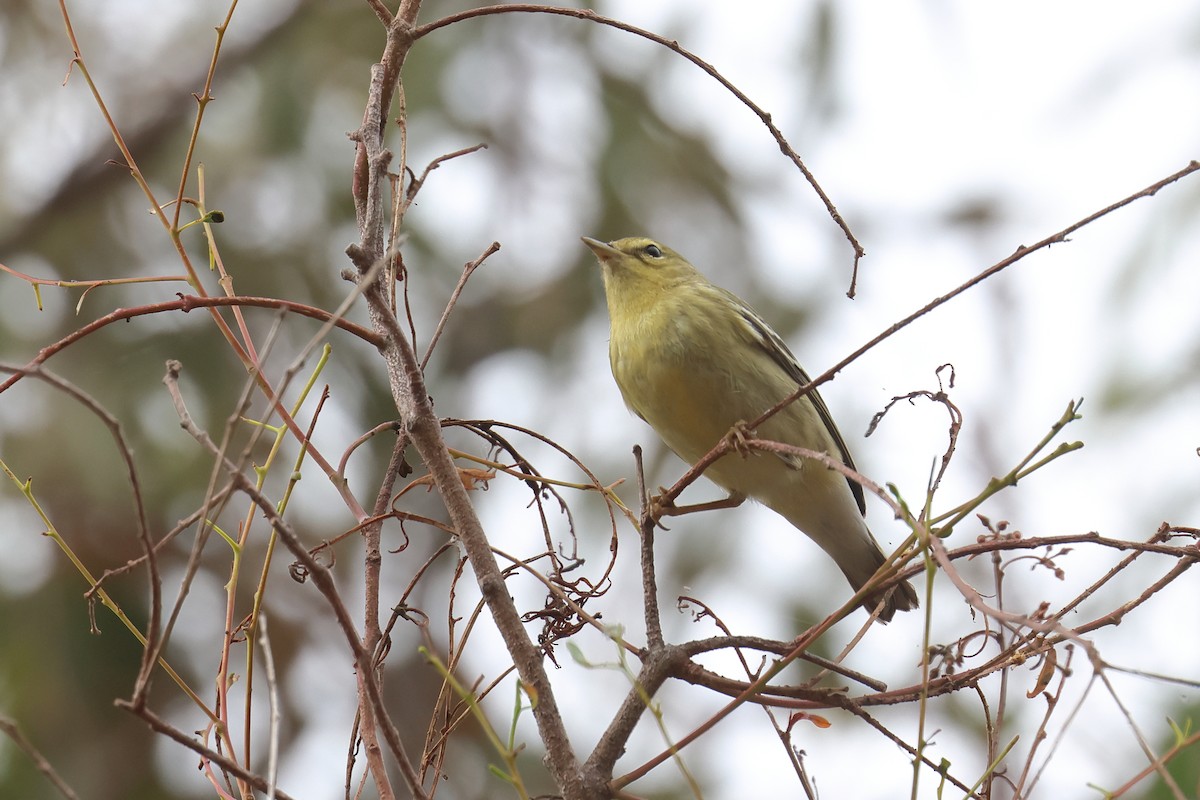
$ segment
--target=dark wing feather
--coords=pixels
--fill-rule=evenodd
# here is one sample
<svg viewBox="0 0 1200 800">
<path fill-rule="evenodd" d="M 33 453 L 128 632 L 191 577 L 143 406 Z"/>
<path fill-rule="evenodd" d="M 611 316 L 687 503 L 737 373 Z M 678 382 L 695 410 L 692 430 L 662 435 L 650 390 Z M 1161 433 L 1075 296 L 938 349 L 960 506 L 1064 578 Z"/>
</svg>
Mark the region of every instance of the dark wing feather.
<svg viewBox="0 0 1200 800">
<path fill-rule="evenodd" d="M 758 315 L 741 300 L 731 293 L 726 292 L 729 298 L 736 303 L 743 318 L 757 334 L 765 349 L 774 361 L 797 383 L 797 387 L 810 383 L 811 379 L 799 364 L 784 342 Z M 844 464 L 852 470 L 857 470 L 850 453 L 823 399 L 817 391 L 813 390 L 806 396 L 812 403 L 836 446 Z M 865 498 L 862 486 L 856 482 L 847 478 L 848 483 L 862 514 L 866 512 Z"/>
</svg>

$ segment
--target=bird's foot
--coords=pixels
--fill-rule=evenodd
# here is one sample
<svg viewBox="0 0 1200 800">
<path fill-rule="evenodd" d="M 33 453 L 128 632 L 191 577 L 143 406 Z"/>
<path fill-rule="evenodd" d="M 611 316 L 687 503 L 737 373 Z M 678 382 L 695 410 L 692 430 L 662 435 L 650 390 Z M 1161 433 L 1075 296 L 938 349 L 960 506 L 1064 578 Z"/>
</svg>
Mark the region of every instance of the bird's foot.
<svg viewBox="0 0 1200 800">
<path fill-rule="evenodd" d="M 657 493 L 648 498 L 646 514 L 653 522 L 655 526 L 663 530 L 670 530 L 660 520 L 666 516 L 672 516 L 680 513 L 680 507 L 676 506 L 673 499 L 669 497 L 666 487 L 659 486 Z"/>
<path fill-rule="evenodd" d="M 726 498 L 702 503 L 683 505 L 676 505 L 673 500 L 666 498 L 666 490 L 660 487 L 659 494 L 654 495 L 649 501 L 650 513 L 656 520 L 664 516 L 678 516 L 700 512 L 738 507 L 745 501 L 746 497 L 739 493 L 732 493 Z"/>
<path fill-rule="evenodd" d="M 756 438 L 756 434 L 755 430 L 749 427 L 745 421 L 738 420 L 726 435 L 732 451 L 744 457 L 748 456 L 752 452 L 752 448 L 746 443 L 750 440 Z"/>
</svg>

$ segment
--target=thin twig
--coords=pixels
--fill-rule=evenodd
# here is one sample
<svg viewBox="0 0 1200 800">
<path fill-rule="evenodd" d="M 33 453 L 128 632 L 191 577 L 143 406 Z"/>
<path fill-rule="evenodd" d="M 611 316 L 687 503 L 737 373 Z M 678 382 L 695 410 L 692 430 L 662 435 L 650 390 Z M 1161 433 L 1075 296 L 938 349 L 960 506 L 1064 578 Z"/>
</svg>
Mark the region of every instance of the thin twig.
<svg viewBox="0 0 1200 800">
<path fill-rule="evenodd" d="M 144 720 L 152 730 L 169 738 L 200 755 L 202 759 L 217 765 L 220 769 L 235 776 L 258 791 L 265 792 L 270 791 L 270 783 L 260 775 L 251 772 L 235 761 L 225 756 L 175 727 L 159 717 L 150 709 L 144 706 L 137 708 L 126 700 L 118 699 L 114 701 L 116 707 L 130 712 Z M 290 795 L 276 788 L 275 793 L 276 800 L 294 800 Z"/>
<path fill-rule="evenodd" d="M 73 331 L 59 340 L 41 349 L 36 357 L 25 365 L 29 368 L 39 365 L 76 342 L 116 322 L 129 320 L 142 316 L 178 311 L 186 313 L 193 309 L 226 306 L 249 306 L 283 310 L 332 324 L 377 347 L 382 347 L 383 341 L 379 335 L 323 309 L 278 298 L 241 296 L 227 297 L 203 297 L 188 295 L 182 295 L 176 300 L 117 309 Z M 13 376 L 0 385 L 0 393 L 4 392 L 24 376 L 18 371 Z"/>
<path fill-rule="evenodd" d="M 1066 242 L 1072 233 L 1137 200 L 1152 196 L 1162 189 L 1200 170 L 1200 161 L 1193 160 L 1184 168 L 1108 206 L 1085 217 L 1029 246 L 1020 246 L 1009 256 L 997 262 L 948 292 L 934 299 L 887 328 L 785 398 L 745 426 L 749 429 L 754 429 L 786 407 L 835 377 L 838 373 L 879 344 L 922 317 L 1029 255 L 1058 243 Z"/>
<path fill-rule="evenodd" d="M 500 249 L 500 243 L 494 241 L 481 255 L 474 260 L 465 264 L 459 279 L 436 326 L 425 353 L 420 363 L 421 370 L 425 369 L 441 336 L 449 317 L 457 302 L 468 280 L 476 269 L 489 257 Z"/>
<path fill-rule="evenodd" d="M 401 217 L 410 208 L 418 193 L 423 187 L 431 172 L 446 162 L 487 148 L 487 143 L 481 143 L 476 145 L 441 155 L 432 160 L 424 169 L 419 177 L 414 177 L 410 182 L 407 189 L 404 193 L 404 199 L 400 207 Z"/>
<path fill-rule="evenodd" d="M 355 628 L 353 620 L 338 591 L 330 570 L 310 555 L 291 525 L 280 516 L 271 500 L 264 495 L 237 466 L 225 456 L 205 435 L 196 439 L 206 445 L 237 486 L 260 510 L 280 538 L 304 568 L 306 576 L 310 578 L 328 603 L 354 657 L 360 681 L 366 686 L 372 709 L 395 759 L 399 764 L 415 798 L 426 798 L 406 753 L 398 732 L 388 716 L 378 683 L 375 679 L 371 653 L 364 648 Z M 379 786 L 387 786 L 386 776 Z"/>
<path fill-rule="evenodd" d="M 1156 754 L 1131 713 L 1119 696 L 1115 688 L 1108 678 L 1106 670 L 1099 668 L 1096 674 L 1125 719 L 1126 723 L 1153 769 L 1176 800 L 1188 800 L 1181 788 L 1167 769 L 1165 760 Z"/>
<path fill-rule="evenodd" d="M 125 466 L 127 479 L 132 496 L 136 538 L 141 543 L 143 552 L 139 561 L 144 560 L 147 570 L 150 612 L 145 631 L 145 643 L 133 694 L 137 703 L 142 701 L 158 656 L 159 643 L 164 635 L 162 628 L 162 585 L 155 545 L 151 538 L 142 486 L 133 455 L 133 450 L 126 439 L 121 422 L 97 400 L 70 382 L 36 365 L 23 367 L 13 374 L 33 376 L 73 398 L 100 419 L 113 437 L 115 447 Z M 6 367 L 0 363 L 0 371 L 7 371 Z M 93 586 L 93 590 L 100 585 L 97 581 Z"/>
<path fill-rule="evenodd" d="M 439 29 L 465 20 L 494 14 L 515 13 L 538 13 L 565 16 L 600 24 L 638 36 L 668 49 L 700 68 L 755 114 L 771 134 L 780 150 L 797 168 L 817 194 L 833 221 L 842 231 L 853 249 L 853 268 L 849 296 L 854 297 L 859 259 L 866 253 L 836 207 L 806 165 L 774 123 L 771 114 L 765 111 L 711 65 L 675 41 L 628 23 L 598 14 L 588 9 L 580 9 L 515 3 L 504 5 L 496 5 L 462 11 L 420 26 L 412 33 L 415 41 Z"/>
<path fill-rule="evenodd" d="M 400 474 L 408 439 L 402 430 L 393 447 L 392 456 L 378 491 L 371 521 L 362 527 L 363 546 L 364 594 L 363 648 L 372 653 L 372 665 L 378 664 L 380 668 L 373 667 L 372 679 L 377 686 L 383 681 L 382 659 L 377 657 L 383 641 L 379 618 L 380 608 L 380 587 L 383 561 L 381 543 L 382 528 L 397 478 Z M 387 773 L 382 760 L 377 726 L 370 701 L 370 688 L 360 669 L 358 677 L 359 701 L 359 713 L 363 724 L 359 728 L 371 774 Z"/>
<path fill-rule="evenodd" d="M 263 655 L 265 678 L 267 683 L 269 712 L 268 729 L 268 761 L 266 779 L 268 783 L 267 800 L 273 800 L 276 796 L 278 771 L 280 715 L 278 697 L 278 684 L 273 653 L 268 630 L 267 614 L 260 611 L 256 620 L 259 637 L 259 642 Z"/>
<path fill-rule="evenodd" d="M 476 576 L 479 587 L 524 683 L 539 700 L 532 710 L 547 752 L 547 764 L 567 800 L 583 797 L 582 778 L 539 651 L 530 640 L 507 589 L 480 522 L 448 452 L 412 345 L 389 306 L 387 289 L 372 281 L 365 289 L 372 327 L 385 338 L 384 357 L 393 396 L 403 424 L 432 477 Z M 400 71 L 413 42 L 414 24 L 420 4 L 417 0 L 404 0 L 389 30 L 383 56 L 372 74 L 372 83 L 362 126 L 356 134 L 359 146 L 355 166 L 355 203 L 361 239 L 346 250 L 357 268 L 364 273 L 385 257 L 384 205 L 382 196 L 388 183 L 386 167 L 391 157 L 383 146 L 384 122 L 399 85 Z M 423 795 L 417 775 L 405 756 L 402 767 L 411 792 Z"/>
<path fill-rule="evenodd" d="M 184 198 L 194 156 L 207 106 L 214 99 L 211 92 L 224 39 L 239 0 L 232 0 L 222 22 L 215 28 L 216 38 L 202 91 L 192 94 L 197 104 L 197 111 L 183 160 L 174 206 L 174 211 L 171 221 L 171 230 L 178 233 L 180 213 L 184 205 Z"/>
<path fill-rule="evenodd" d="M 24 735 L 16 721 L 0 714 L 0 731 L 7 735 L 14 744 L 33 762 L 34 766 L 57 790 L 61 795 L 69 800 L 78 800 L 78 796 L 58 774 L 50 763 Z"/>
<path fill-rule="evenodd" d="M 654 554 L 655 529 L 658 523 L 649 513 L 650 505 L 646 489 L 641 446 L 635 446 L 633 452 L 636 470 L 639 501 L 642 512 L 639 524 L 640 556 L 643 597 L 643 614 L 646 627 L 647 643 L 649 648 L 661 647 L 664 643 L 660 612 L 658 602 L 658 593 Z"/>
</svg>

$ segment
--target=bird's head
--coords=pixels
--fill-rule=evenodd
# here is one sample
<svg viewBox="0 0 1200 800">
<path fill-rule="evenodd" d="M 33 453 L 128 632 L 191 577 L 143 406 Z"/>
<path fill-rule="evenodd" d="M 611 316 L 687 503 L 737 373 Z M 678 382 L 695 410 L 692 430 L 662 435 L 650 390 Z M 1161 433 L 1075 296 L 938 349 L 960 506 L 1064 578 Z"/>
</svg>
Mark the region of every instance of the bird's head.
<svg viewBox="0 0 1200 800">
<path fill-rule="evenodd" d="M 614 294 L 625 295 L 629 293 L 641 295 L 643 300 L 651 299 L 679 284 L 702 280 L 699 272 L 683 257 L 668 247 L 654 240 L 643 237 L 623 238 L 606 243 L 589 237 L 581 238 L 596 256 L 602 268 L 606 292 L 612 301 Z"/>
</svg>

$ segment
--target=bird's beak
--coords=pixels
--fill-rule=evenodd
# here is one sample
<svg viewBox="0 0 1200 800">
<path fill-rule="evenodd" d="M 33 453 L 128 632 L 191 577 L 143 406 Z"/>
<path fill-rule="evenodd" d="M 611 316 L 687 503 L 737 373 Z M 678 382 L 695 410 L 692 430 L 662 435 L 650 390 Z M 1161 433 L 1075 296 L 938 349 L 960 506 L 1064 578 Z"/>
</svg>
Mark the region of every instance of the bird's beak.
<svg viewBox="0 0 1200 800">
<path fill-rule="evenodd" d="M 585 236 L 580 239 L 596 256 L 602 263 L 620 256 L 621 252 L 608 244 L 592 238 Z"/>
</svg>

